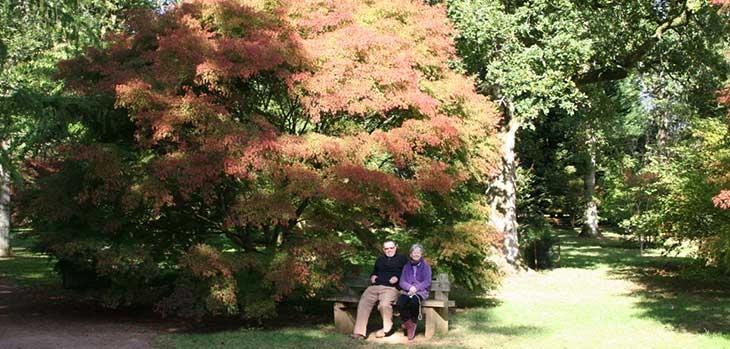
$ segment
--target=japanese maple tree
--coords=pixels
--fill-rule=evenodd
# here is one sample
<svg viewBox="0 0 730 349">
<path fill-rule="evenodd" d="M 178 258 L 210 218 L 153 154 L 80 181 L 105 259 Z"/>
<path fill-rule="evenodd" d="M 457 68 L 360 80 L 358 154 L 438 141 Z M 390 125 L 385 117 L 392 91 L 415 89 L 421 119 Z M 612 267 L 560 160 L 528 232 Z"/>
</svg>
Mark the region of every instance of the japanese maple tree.
<svg viewBox="0 0 730 349">
<path fill-rule="evenodd" d="M 483 257 L 492 232 L 484 223 L 483 183 L 498 170 L 497 141 L 494 135 L 499 117 L 490 101 L 474 91 L 473 80 L 448 66 L 455 59 L 452 28 L 441 6 L 427 6 L 418 1 L 269 1 L 191 0 L 157 13 L 141 12 L 134 14 L 126 31 L 110 36 L 104 47 L 60 64 L 60 74 L 73 94 L 113 96 L 116 111 L 111 127 L 95 118 L 84 119 L 78 137 L 30 166 L 37 178 L 35 190 L 24 194 L 25 207 L 41 233 L 42 247 L 73 268 L 87 270 L 123 290 L 109 296 L 112 304 L 135 301 L 143 296 L 129 285 L 147 285 L 171 270 L 177 274 L 175 290 L 155 294 L 160 311 L 194 316 L 203 313 L 241 313 L 252 318 L 270 314 L 275 303 L 299 289 L 308 295 L 338 279 L 357 248 L 375 246 L 389 228 L 399 230 L 410 241 L 423 241 L 442 252 L 431 255 L 436 266 L 453 272 L 457 279 L 473 284 L 488 273 Z"/>
</svg>

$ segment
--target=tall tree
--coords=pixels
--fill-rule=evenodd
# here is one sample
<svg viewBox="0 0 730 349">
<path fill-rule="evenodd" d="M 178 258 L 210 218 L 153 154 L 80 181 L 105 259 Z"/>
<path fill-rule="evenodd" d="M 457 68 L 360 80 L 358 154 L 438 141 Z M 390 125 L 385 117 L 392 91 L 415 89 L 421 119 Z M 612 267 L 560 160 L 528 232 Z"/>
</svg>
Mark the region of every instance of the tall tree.
<svg viewBox="0 0 730 349">
<path fill-rule="evenodd" d="M 712 199 L 716 206 L 725 209 L 730 209 L 730 190 L 723 190 Z M 730 105 L 730 87 L 720 91 L 720 95 L 718 98 L 718 103 L 725 105 Z M 723 12 L 730 8 L 730 0 L 712 0 L 711 3 L 722 6 L 720 12 Z"/>
<path fill-rule="evenodd" d="M 0 257 L 5 257 L 11 255 L 10 238 L 10 220 L 11 216 L 10 207 L 10 179 L 8 171 L 9 165 L 6 159 L 7 145 L 5 141 L 0 142 Z M 7 59 L 7 46 L 2 38 L 0 38 L 0 70 L 4 69 L 5 63 Z"/>
<path fill-rule="evenodd" d="M 77 117 L 68 111 L 69 105 L 77 103 L 59 95 L 62 84 L 50 78 L 57 62 L 78 52 L 86 46 L 98 45 L 106 34 L 121 28 L 123 15 L 129 10 L 137 8 L 149 8 L 158 4 L 144 0 L 106 1 L 74 0 L 49 1 L 45 0 L 29 1 L 7 0 L 0 7 L 0 98 L 3 102 L 0 106 L 0 145 L 0 186 L 3 190 L 0 196 L 0 238 L 0 256 L 10 253 L 9 240 L 11 208 L 10 190 L 12 182 L 19 184 L 18 165 L 26 155 L 38 150 L 41 146 L 58 138 L 63 138 L 66 133 L 65 126 Z"/>
<path fill-rule="evenodd" d="M 499 102 L 505 112 L 502 134 L 506 145 L 503 155 L 504 171 L 492 187 L 504 187 L 509 189 L 489 191 L 502 197 L 494 198 L 493 204 L 502 215 L 501 221 L 495 222 L 498 229 L 506 231 L 505 252 L 509 262 L 516 262 L 516 217 L 513 197 L 516 162 L 513 147 L 514 129 L 528 125 L 536 118 L 557 107 L 571 114 L 588 101 L 582 87 L 601 82 L 625 79 L 632 71 L 664 67 L 668 60 L 664 56 L 713 56 L 717 53 L 712 46 L 723 31 L 722 20 L 713 7 L 698 1 L 623 2 L 543 1 L 454 0 L 447 2 L 450 16 L 459 30 L 457 41 L 460 54 L 469 70 L 479 74 L 482 80 L 481 89 Z M 595 225 L 588 231 L 597 232 Z"/>
<path fill-rule="evenodd" d="M 10 179 L 7 162 L 0 160 L 0 257 L 5 257 L 11 255 L 10 238 L 10 220 L 11 216 L 10 207 Z M 3 148 L 5 148 L 3 143 Z"/>
<path fill-rule="evenodd" d="M 596 132 L 591 126 L 586 131 L 588 140 L 586 141 L 587 153 L 586 167 L 584 179 L 585 186 L 584 191 L 584 197 L 585 207 L 583 219 L 583 224 L 579 236 L 588 237 L 595 237 L 600 235 L 598 229 L 598 211 L 597 202 L 595 197 L 596 193 L 596 184 L 597 150 L 598 144 Z"/>
<path fill-rule="evenodd" d="M 310 294 L 339 277 L 344 260 L 354 247 L 369 246 L 389 230 L 397 230 L 440 251 L 434 261 L 451 270 L 460 282 L 485 280 L 484 245 L 492 231 L 482 225 L 484 211 L 480 189 L 498 167 L 494 130 L 499 117 L 490 101 L 474 91 L 474 81 L 448 65 L 456 60 L 452 28 L 442 7 L 430 7 L 412 1 L 272 1 L 190 0 L 159 13 L 144 12 L 131 19 L 129 29 L 111 37 L 104 49 L 94 49 L 61 65 L 61 73 L 73 94 L 90 97 L 100 94 L 114 98 L 117 122 L 128 122 L 128 128 L 102 136 L 102 127 L 85 123 L 85 136 L 61 146 L 37 171 L 38 189 L 27 194 L 29 210 L 44 233 L 40 238 L 48 251 L 67 264 L 121 280 L 128 276 L 107 271 L 108 255 L 137 257 L 180 273 L 175 290 L 159 308 L 180 312 L 204 303 L 208 312 L 242 313 L 254 317 L 273 309 L 275 303 L 300 288 Z M 208 287 L 189 298 L 191 278 Z M 235 277 L 258 280 L 240 284 Z M 61 208 L 47 205 L 61 199 Z M 152 274 L 138 273 L 139 282 Z M 192 298 L 197 304 L 179 304 Z"/>
</svg>

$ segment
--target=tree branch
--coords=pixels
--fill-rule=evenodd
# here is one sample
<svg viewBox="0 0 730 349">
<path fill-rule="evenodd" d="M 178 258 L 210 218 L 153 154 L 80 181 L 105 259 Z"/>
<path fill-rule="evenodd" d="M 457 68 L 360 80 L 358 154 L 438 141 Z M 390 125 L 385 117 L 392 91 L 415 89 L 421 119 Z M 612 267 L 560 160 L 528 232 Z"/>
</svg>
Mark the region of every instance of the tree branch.
<svg viewBox="0 0 730 349">
<path fill-rule="evenodd" d="M 654 47 L 662 38 L 663 34 L 668 30 L 684 26 L 688 23 L 689 13 L 685 6 L 678 16 L 672 18 L 659 25 L 656 29 L 653 36 L 648 38 L 638 47 L 632 52 L 625 56 L 617 62 L 615 67 L 599 70 L 593 70 L 586 73 L 574 77 L 573 80 L 577 85 L 582 85 L 606 81 L 619 80 L 625 78 L 633 68 L 635 68 L 641 60 L 643 60 Z"/>
<path fill-rule="evenodd" d="M 238 234 L 228 230 L 224 230 L 223 232 L 231 241 L 232 242 L 242 248 L 244 251 L 249 252 L 254 252 L 256 251 L 251 244 L 249 239 L 245 239 Z"/>
<path fill-rule="evenodd" d="M 295 226 L 299 219 L 299 218 L 309 204 L 311 200 L 308 198 L 303 200 L 297 208 L 295 212 L 295 216 L 287 221 L 287 225 L 280 224 L 279 229 L 281 236 L 282 242 L 286 235 L 290 233 L 293 226 Z"/>
</svg>

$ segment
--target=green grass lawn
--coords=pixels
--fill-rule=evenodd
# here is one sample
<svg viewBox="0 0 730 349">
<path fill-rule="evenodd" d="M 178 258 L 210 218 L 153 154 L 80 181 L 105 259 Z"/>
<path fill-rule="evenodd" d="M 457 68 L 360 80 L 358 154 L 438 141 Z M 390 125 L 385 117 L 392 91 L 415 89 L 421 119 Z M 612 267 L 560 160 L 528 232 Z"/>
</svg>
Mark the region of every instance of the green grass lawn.
<svg viewBox="0 0 730 349">
<path fill-rule="evenodd" d="M 60 277 L 53 270 L 53 263 L 47 256 L 36 253 L 29 250 L 31 241 L 25 239 L 17 238 L 20 234 L 16 231 L 13 231 L 10 243 L 13 252 L 13 256 L 8 258 L 0 258 L 0 279 L 5 280 L 10 280 L 15 283 L 22 286 L 37 288 L 56 288 L 61 284 Z"/>
<path fill-rule="evenodd" d="M 485 348 L 515 349 L 554 348 L 730 348 L 730 283 L 688 278 L 675 271 L 690 261 L 684 258 L 661 256 L 659 250 L 648 250 L 641 256 L 635 243 L 618 240 L 618 236 L 607 234 L 606 240 L 576 239 L 570 231 L 561 231 L 561 268 L 546 271 L 527 273 L 509 278 L 493 298 L 477 298 L 459 302 L 470 307 L 458 309 L 452 317 L 448 336 L 428 341 L 421 340 L 408 347 Z M 170 334 L 163 336 L 163 348 L 255 347 L 268 348 L 361 348 L 394 347 L 391 343 L 380 344 L 353 340 L 336 333 L 330 325 L 304 326 L 299 325 L 276 330 L 241 329 L 202 334 Z"/>
<path fill-rule="evenodd" d="M 678 348 L 730 348 L 730 281 L 727 276 L 709 277 L 705 274 L 688 273 L 685 269 L 692 261 L 686 258 L 661 256 L 660 250 L 648 250 L 641 256 L 635 243 L 623 241 L 609 233 L 605 239 L 577 239 L 573 231 L 561 231 L 561 268 L 544 271 L 525 273 L 507 278 L 497 294 L 485 296 L 454 294 L 459 307 L 451 318 L 449 335 L 428 341 L 419 338 L 410 348 L 496 348 L 503 349 L 526 348 Z M 357 341 L 335 332 L 330 319 L 331 307 L 325 303 L 309 310 L 318 313 L 311 319 L 280 320 L 274 327 L 254 328 L 236 326 L 218 327 L 206 325 L 185 327 L 196 330 L 165 333 L 160 336 L 159 348 L 388 348 L 398 346 L 388 342 L 380 343 Z M 47 258 L 27 251 L 27 242 L 13 240 L 15 257 L 0 260 L 0 277 L 30 287 L 57 287 L 60 283 Z"/>
</svg>

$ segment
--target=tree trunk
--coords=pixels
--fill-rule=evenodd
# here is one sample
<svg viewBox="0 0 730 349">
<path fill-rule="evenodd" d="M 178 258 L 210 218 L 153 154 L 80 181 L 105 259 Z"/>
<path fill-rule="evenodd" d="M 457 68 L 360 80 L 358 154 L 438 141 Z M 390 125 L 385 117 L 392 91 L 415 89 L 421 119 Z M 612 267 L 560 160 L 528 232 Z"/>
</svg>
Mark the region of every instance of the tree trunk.
<svg viewBox="0 0 730 349">
<path fill-rule="evenodd" d="M 670 158 L 669 147 L 676 135 L 673 135 L 670 128 L 672 123 L 672 113 L 668 110 L 661 110 L 659 113 L 657 122 L 656 151 L 656 157 L 659 159 L 660 163 L 668 164 Z"/>
<path fill-rule="evenodd" d="M 502 159 L 502 167 L 501 172 L 498 176 L 491 184 L 487 192 L 492 210 L 490 218 L 490 221 L 497 231 L 504 234 L 503 247 L 503 251 L 507 263 L 514 268 L 520 266 L 517 227 L 516 200 L 516 156 L 515 151 L 516 133 L 520 126 L 520 122 L 515 118 L 511 117 L 504 127 L 501 136 L 503 142 L 501 147 Z"/>
<path fill-rule="evenodd" d="M 10 205 L 10 177 L 7 168 L 3 167 L 2 162 L 0 162 L 0 257 L 5 257 L 10 256 L 11 252 L 10 243 Z"/>
<path fill-rule="evenodd" d="M 650 116 L 657 129 L 654 141 L 654 146 L 651 151 L 651 156 L 657 159 L 662 163 L 667 164 L 669 160 L 669 154 L 668 149 L 673 137 L 671 129 L 672 121 L 674 113 L 669 106 L 659 104 L 659 106 L 653 106 Z M 652 88 L 642 88 L 642 93 L 646 93 L 646 99 L 656 105 L 658 101 L 665 100 L 670 100 L 673 98 L 671 93 L 667 89 L 666 83 L 660 83 Z M 658 75 L 660 81 L 665 81 L 667 78 L 663 72 Z"/>
<path fill-rule="evenodd" d="M 597 206 L 595 195 L 596 154 L 596 146 L 597 140 L 592 130 L 589 130 L 590 134 L 588 144 L 588 153 L 589 153 L 586 173 L 584 182 L 585 186 L 584 195 L 584 200 L 586 204 L 584 214 L 584 220 L 581 231 L 579 236 L 584 237 L 597 237 L 601 235 L 598 229 Z"/>
</svg>

